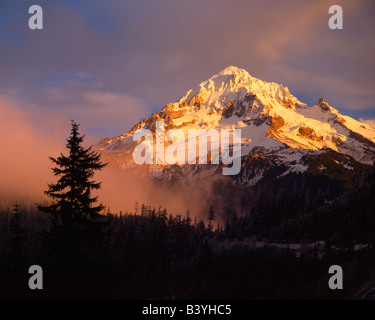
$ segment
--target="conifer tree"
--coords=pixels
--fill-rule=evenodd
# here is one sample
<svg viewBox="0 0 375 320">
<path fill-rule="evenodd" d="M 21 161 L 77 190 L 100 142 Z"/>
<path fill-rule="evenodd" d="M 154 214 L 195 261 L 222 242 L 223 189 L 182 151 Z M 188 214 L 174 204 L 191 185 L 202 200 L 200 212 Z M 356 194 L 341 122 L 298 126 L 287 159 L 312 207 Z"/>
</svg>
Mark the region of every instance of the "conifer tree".
<svg viewBox="0 0 375 320">
<path fill-rule="evenodd" d="M 24 254 L 24 241 L 26 240 L 24 235 L 24 231 L 21 226 L 21 217 L 20 206 L 16 201 L 13 206 L 13 210 L 11 219 L 10 223 L 10 229 L 12 237 L 11 238 L 11 255 L 12 263 L 14 267 L 21 267 L 25 259 Z"/>
<path fill-rule="evenodd" d="M 56 167 L 52 168 L 54 175 L 60 177 L 56 184 L 48 184 L 48 190 L 44 193 L 56 202 L 48 206 L 38 205 L 38 209 L 44 212 L 51 213 L 54 221 L 66 227 L 72 227 L 77 226 L 89 218 L 95 218 L 100 216 L 100 213 L 104 208 L 103 204 L 95 205 L 97 198 L 92 196 L 92 191 L 100 188 L 101 184 L 92 179 L 96 171 L 103 169 L 106 165 L 101 162 L 101 155 L 92 150 L 92 147 L 84 148 L 82 144 L 85 136 L 80 135 L 79 130 L 79 125 L 72 120 L 72 128 L 66 146 L 69 151 L 68 155 L 61 154 L 58 158 L 49 157 Z"/>
<path fill-rule="evenodd" d="M 16 200 L 15 204 L 13 204 L 13 210 L 11 224 L 11 229 L 14 241 L 18 243 L 16 244 L 19 244 L 19 239 L 20 239 L 23 232 L 20 225 L 20 206 Z"/>
<path fill-rule="evenodd" d="M 210 204 L 209 213 L 208 219 L 209 223 L 209 228 L 212 229 L 212 221 L 214 221 L 216 217 L 215 214 L 214 207 L 211 205 Z"/>
</svg>

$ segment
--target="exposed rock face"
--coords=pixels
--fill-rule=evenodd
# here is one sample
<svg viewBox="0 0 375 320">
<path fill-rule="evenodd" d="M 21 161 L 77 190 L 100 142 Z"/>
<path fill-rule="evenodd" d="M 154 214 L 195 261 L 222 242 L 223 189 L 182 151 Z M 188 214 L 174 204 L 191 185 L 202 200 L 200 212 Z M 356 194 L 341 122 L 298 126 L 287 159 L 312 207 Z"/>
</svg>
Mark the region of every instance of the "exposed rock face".
<svg viewBox="0 0 375 320">
<path fill-rule="evenodd" d="M 270 117 L 267 122 L 268 125 L 270 125 L 270 129 L 267 131 L 266 136 L 269 137 L 276 138 L 279 132 L 279 129 L 283 127 L 285 124 L 285 123 L 284 119 L 280 116 L 273 116 L 275 117 Z"/>
<path fill-rule="evenodd" d="M 235 111 L 235 107 L 233 101 L 231 101 L 224 110 L 222 114 L 224 118 L 229 118 L 233 116 L 231 115 L 233 115 Z"/>
<path fill-rule="evenodd" d="M 320 98 L 317 105 L 318 105 L 319 108 L 324 112 L 326 112 L 330 110 L 329 105 L 326 99 L 322 98 Z"/>
<path fill-rule="evenodd" d="M 316 141 L 323 141 L 323 137 L 316 134 L 315 130 L 309 127 L 299 127 L 298 130 L 298 134 L 303 137 Z"/>
</svg>

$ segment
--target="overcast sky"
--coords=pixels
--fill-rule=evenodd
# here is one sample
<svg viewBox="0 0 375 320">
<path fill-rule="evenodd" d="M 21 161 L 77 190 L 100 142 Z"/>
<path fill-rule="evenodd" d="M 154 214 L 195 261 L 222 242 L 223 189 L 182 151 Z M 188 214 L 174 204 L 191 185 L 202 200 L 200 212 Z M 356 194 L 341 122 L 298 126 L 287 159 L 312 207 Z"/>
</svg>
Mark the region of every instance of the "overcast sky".
<svg viewBox="0 0 375 320">
<path fill-rule="evenodd" d="M 0 0 L 0 97 L 32 116 L 38 114 L 72 118 L 84 125 L 88 132 L 99 138 L 119 135 L 125 132 L 139 120 L 162 108 L 167 103 L 176 101 L 190 89 L 230 65 L 246 69 L 254 77 L 286 85 L 295 96 L 312 106 L 324 96 L 332 106 L 355 118 L 375 119 L 375 0 L 346 1 L 242 0 L 58 0 Z M 39 4 L 44 10 L 44 30 L 30 30 L 28 26 L 28 9 L 31 4 Z M 331 4 L 340 4 L 344 12 L 344 30 L 330 30 L 328 26 L 328 9 Z"/>
</svg>

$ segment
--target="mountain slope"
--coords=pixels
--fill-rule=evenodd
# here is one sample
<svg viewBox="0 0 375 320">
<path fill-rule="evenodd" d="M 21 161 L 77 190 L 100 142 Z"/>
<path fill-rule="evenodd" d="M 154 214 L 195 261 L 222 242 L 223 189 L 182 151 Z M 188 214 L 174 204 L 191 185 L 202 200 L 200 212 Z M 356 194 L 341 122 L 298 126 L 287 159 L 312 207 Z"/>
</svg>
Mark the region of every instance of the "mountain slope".
<svg viewBox="0 0 375 320">
<path fill-rule="evenodd" d="M 292 172 L 305 172 L 310 168 L 311 156 L 318 156 L 331 150 L 344 155 L 338 163 L 347 170 L 353 170 L 355 163 L 370 164 L 375 160 L 375 128 L 343 115 L 322 98 L 312 108 L 291 94 L 287 87 L 273 82 L 266 82 L 251 76 L 245 70 L 230 66 L 208 80 L 201 83 L 195 88 L 190 90 L 176 102 L 167 104 L 158 112 L 138 123 L 128 132 L 120 136 L 101 140 L 96 146 L 106 159 L 117 164 L 122 168 L 132 168 L 161 179 L 170 179 L 174 176 L 181 178 L 202 178 L 217 172 L 221 165 L 183 165 L 179 166 L 157 165 L 137 166 L 132 159 L 133 150 L 138 143 L 133 141 L 133 133 L 141 128 L 155 131 L 156 121 L 164 120 L 165 130 L 181 128 L 187 137 L 187 129 L 241 129 L 242 169 L 236 180 L 245 185 L 256 185 L 270 168 L 279 168 L 275 178 L 280 177 Z M 322 165 L 321 172 L 326 169 Z"/>
</svg>

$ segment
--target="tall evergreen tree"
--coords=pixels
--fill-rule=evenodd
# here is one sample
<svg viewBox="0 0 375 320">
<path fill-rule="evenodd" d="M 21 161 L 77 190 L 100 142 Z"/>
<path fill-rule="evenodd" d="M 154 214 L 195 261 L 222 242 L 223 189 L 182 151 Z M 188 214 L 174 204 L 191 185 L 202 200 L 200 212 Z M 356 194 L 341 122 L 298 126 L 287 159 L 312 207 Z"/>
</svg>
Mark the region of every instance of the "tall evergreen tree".
<svg viewBox="0 0 375 320">
<path fill-rule="evenodd" d="M 48 190 L 44 193 L 55 201 L 52 205 L 46 206 L 38 205 L 39 210 L 52 214 L 54 221 L 66 227 L 73 227 L 79 225 L 88 218 L 96 218 L 104 208 L 103 204 L 95 205 L 98 197 L 92 197 L 92 191 L 100 188 L 101 184 L 92 179 L 96 171 L 101 170 L 106 164 L 101 163 L 101 155 L 92 150 L 92 147 L 84 148 L 82 144 L 85 136 L 80 135 L 79 130 L 79 125 L 72 120 L 71 134 L 67 140 L 66 148 L 70 151 L 67 156 L 62 154 L 56 158 L 50 157 L 50 160 L 57 165 L 52 169 L 55 176 L 59 177 L 58 183 L 52 184 L 48 184 Z"/>
<path fill-rule="evenodd" d="M 13 210 L 11 222 L 11 230 L 13 238 L 15 242 L 19 243 L 19 239 L 20 239 L 23 232 L 20 225 L 20 214 L 21 216 L 20 210 L 20 206 L 16 200 L 15 204 L 13 204 Z"/>
<path fill-rule="evenodd" d="M 210 204 L 209 211 L 208 219 L 209 223 L 209 227 L 210 225 L 212 229 L 212 221 L 214 221 L 216 217 L 215 214 L 214 207 L 211 205 Z"/>
</svg>

